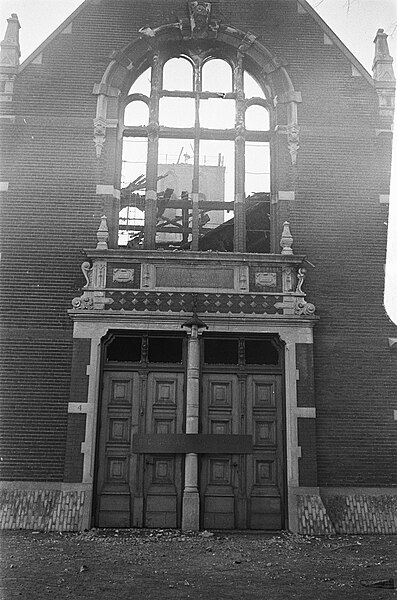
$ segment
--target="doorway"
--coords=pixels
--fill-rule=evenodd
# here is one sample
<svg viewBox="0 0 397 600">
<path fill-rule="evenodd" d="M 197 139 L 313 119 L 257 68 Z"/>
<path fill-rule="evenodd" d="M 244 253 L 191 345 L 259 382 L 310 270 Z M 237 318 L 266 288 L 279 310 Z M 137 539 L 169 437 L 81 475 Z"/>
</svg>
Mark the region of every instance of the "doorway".
<svg viewBox="0 0 397 600">
<path fill-rule="evenodd" d="M 103 356 L 102 392 L 98 438 L 95 516 L 95 525 L 99 527 L 134 527 L 177 528 L 181 527 L 181 518 L 185 456 L 176 444 L 160 452 L 137 452 L 133 445 L 134 436 L 150 440 L 153 434 L 174 440 L 185 431 L 186 340 L 183 335 L 135 334 L 121 332 L 110 335 L 104 343 Z M 200 526 L 205 529 L 243 529 L 276 530 L 285 527 L 285 466 L 283 380 L 283 349 L 274 336 L 233 336 L 204 334 L 201 340 L 201 362 L 200 433 L 208 435 L 248 435 L 252 437 L 252 452 L 243 455 L 236 444 L 236 454 L 199 453 Z"/>
</svg>

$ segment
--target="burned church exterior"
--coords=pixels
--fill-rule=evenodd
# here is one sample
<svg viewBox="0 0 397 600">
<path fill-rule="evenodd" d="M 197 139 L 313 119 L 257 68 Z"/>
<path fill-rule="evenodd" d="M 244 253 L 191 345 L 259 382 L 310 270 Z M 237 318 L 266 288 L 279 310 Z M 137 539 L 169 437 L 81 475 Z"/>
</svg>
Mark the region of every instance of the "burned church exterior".
<svg viewBox="0 0 397 600">
<path fill-rule="evenodd" d="M 1 136 L 4 144 L 0 188 L 2 200 L 2 302 L 1 469 L 2 527 L 74 531 L 92 527 L 130 527 L 243 530 L 289 530 L 305 534 L 340 533 L 397 533 L 397 384 L 396 331 L 384 312 L 383 297 L 395 80 L 386 35 L 375 23 L 373 74 L 369 74 L 305 0 L 214 0 L 210 2 L 175 0 L 87 0 L 26 60 L 19 65 L 19 21 L 15 13 L 9 18 L 0 56 Z"/>
</svg>

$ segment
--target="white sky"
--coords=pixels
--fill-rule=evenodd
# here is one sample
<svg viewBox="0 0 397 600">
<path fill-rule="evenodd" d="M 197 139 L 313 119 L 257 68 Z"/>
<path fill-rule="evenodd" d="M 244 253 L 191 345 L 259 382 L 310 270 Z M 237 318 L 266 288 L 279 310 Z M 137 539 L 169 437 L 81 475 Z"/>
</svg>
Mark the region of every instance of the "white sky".
<svg viewBox="0 0 397 600">
<path fill-rule="evenodd" d="M 373 40 L 378 28 L 383 28 L 389 36 L 389 45 L 392 56 L 397 59 L 397 0 L 307 0 L 347 46 L 370 73 L 374 51 Z M 82 2 L 81 0 L 0 0 L 0 36 L 3 40 L 7 18 L 13 13 L 17 13 L 21 25 L 20 38 L 22 61 L 26 59 Z M 389 226 L 388 259 L 386 287 L 386 309 L 397 324 L 397 173 L 397 160 L 394 160 L 395 167 L 393 171 Z"/>
</svg>

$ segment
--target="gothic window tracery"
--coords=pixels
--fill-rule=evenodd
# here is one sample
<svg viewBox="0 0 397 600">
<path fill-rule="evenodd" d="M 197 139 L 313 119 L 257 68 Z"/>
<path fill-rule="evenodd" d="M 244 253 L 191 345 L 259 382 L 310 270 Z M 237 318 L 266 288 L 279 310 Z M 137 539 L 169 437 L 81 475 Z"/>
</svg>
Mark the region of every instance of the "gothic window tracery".
<svg viewBox="0 0 397 600">
<path fill-rule="evenodd" d="M 138 77 L 129 90 L 124 111 L 120 227 L 119 244 L 137 248 L 270 252 L 270 108 L 260 85 L 244 66 L 242 55 L 238 51 L 225 57 L 191 43 L 184 50 L 173 55 L 154 54 L 152 66 Z"/>
</svg>

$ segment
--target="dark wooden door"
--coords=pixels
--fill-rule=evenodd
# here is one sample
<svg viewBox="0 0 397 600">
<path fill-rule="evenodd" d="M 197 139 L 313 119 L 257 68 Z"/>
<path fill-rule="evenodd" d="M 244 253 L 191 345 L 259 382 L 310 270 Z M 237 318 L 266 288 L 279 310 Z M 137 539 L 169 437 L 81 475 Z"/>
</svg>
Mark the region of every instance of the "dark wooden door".
<svg viewBox="0 0 397 600">
<path fill-rule="evenodd" d="M 182 468 L 182 454 L 151 454 L 144 457 L 144 526 L 156 528 L 175 528 L 180 526 L 181 514 Z M 148 378 L 147 393 L 146 415 L 143 433 L 164 434 L 177 434 L 183 432 L 183 373 L 150 373 Z"/>
<path fill-rule="evenodd" d="M 132 441 L 135 434 L 155 434 L 182 433 L 183 421 L 183 373 L 167 373 L 151 371 L 105 371 L 99 433 L 96 525 L 100 527 L 178 527 L 180 523 L 181 491 L 182 481 L 182 455 L 173 455 L 137 454 L 132 452 Z"/>
<path fill-rule="evenodd" d="M 283 487 L 284 469 L 283 421 L 281 376 L 260 374 L 238 375 L 228 373 L 220 374 L 203 374 L 201 419 L 203 433 L 245 435 L 253 435 L 253 454 L 203 455 L 201 459 L 201 491 L 202 527 L 220 529 L 253 529 L 274 530 L 281 529 L 284 525 L 284 491 Z"/>
</svg>

